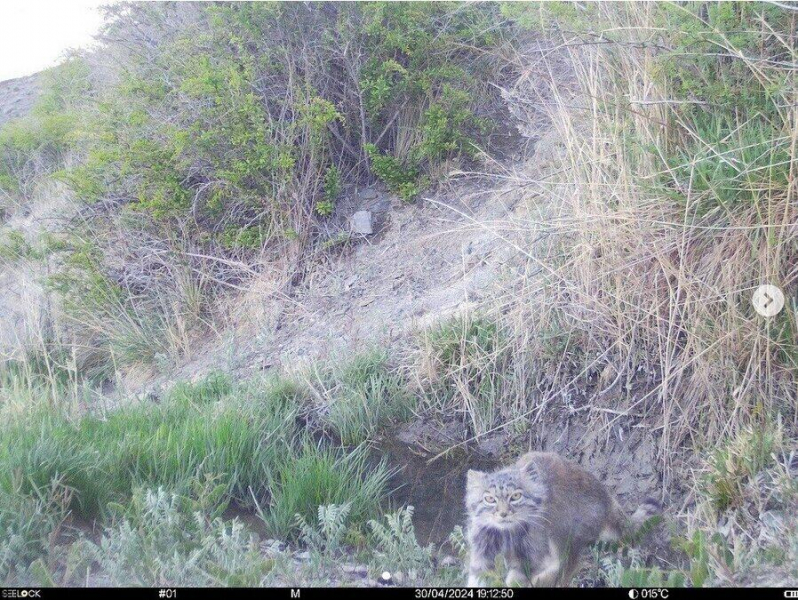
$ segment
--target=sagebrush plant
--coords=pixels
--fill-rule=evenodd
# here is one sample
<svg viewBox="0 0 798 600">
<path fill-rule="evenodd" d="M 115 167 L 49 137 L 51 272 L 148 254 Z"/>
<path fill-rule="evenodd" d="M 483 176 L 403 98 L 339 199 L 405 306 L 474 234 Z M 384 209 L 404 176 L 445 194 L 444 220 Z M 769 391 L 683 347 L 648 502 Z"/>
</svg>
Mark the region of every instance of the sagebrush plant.
<svg viewBox="0 0 798 600">
<path fill-rule="evenodd" d="M 186 585 L 195 586 L 258 586 L 274 565 L 259 550 L 256 537 L 237 519 L 227 521 L 217 518 L 210 519 L 205 511 L 191 511 L 191 498 L 177 495 L 159 488 L 154 490 L 139 490 L 135 492 L 129 505 L 115 517 L 115 523 L 106 529 L 98 543 L 83 540 L 81 549 L 88 571 L 96 564 L 102 577 L 111 585 L 128 586 Z"/>
<path fill-rule="evenodd" d="M 48 486 L 25 491 L 20 481 L 22 473 L 16 473 L 16 481 L 12 489 L 0 489 L 0 580 L 5 584 L 23 584 L 35 580 L 30 565 L 47 557 L 53 547 L 60 528 L 67 516 L 71 491 L 55 479 Z"/>
<path fill-rule="evenodd" d="M 318 506 L 316 523 L 310 523 L 300 514 L 296 515 L 298 525 L 300 533 L 300 540 L 309 550 L 316 561 L 322 564 L 329 565 L 338 558 L 344 547 L 344 543 L 348 525 L 348 517 L 351 510 L 351 504 L 346 503 L 339 506 L 333 504 L 329 505 L 322 505 Z"/>
<path fill-rule="evenodd" d="M 422 581 L 433 572 L 433 545 L 422 546 L 418 543 L 412 519 L 414 511 L 414 506 L 407 506 L 384 516 L 384 522 L 376 520 L 370 520 L 368 524 L 373 541 L 375 563 L 375 568 L 392 572 L 401 572 L 412 581 Z"/>
<path fill-rule="evenodd" d="M 629 550 L 626 562 L 613 557 L 606 557 L 599 560 L 601 573 L 607 586 L 612 587 L 685 587 L 686 583 L 685 575 L 680 570 L 662 570 L 656 567 L 650 568 L 644 565 L 639 554 L 633 549 Z"/>
</svg>

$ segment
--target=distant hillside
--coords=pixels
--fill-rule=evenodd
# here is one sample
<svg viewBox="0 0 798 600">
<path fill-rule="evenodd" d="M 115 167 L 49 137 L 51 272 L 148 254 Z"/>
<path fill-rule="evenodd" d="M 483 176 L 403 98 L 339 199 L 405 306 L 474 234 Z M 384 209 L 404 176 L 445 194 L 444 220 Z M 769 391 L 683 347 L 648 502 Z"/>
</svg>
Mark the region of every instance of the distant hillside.
<svg viewBox="0 0 798 600">
<path fill-rule="evenodd" d="M 39 95 L 40 91 L 40 83 L 38 74 L 2 81 L 0 81 L 0 125 L 25 115 L 30 111 Z"/>
</svg>

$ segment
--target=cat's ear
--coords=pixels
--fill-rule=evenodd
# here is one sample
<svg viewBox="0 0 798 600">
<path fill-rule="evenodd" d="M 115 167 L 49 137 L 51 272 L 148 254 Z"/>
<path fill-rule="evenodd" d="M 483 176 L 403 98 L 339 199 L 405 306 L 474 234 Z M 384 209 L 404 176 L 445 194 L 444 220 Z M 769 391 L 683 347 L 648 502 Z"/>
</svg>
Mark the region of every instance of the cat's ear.
<svg viewBox="0 0 798 600">
<path fill-rule="evenodd" d="M 531 455 L 523 455 L 518 462 L 518 466 L 521 471 L 533 480 L 540 480 L 540 472 L 537 464 Z"/>
<path fill-rule="evenodd" d="M 466 488 L 469 490 L 480 488 L 484 485 L 485 477 L 485 473 L 480 471 L 468 469 L 467 476 Z"/>
</svg>

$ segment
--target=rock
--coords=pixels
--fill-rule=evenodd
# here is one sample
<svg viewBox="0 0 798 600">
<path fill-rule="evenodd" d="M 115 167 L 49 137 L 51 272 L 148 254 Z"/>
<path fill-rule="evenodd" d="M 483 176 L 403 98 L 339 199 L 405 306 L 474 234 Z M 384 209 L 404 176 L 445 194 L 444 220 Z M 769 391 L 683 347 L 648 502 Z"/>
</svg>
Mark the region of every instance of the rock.
<svg viewBox="0 0 798 600">
<path fill-rule="evenodd" d="M 305 562 L 306 562 L 310 561 L 311 555 L 309 551 L 302 551 L 304 552 L 299 552 L 295 554 L 295 558 L 300 561 Z"/>
<path fill-rule="evenodd" d="M 266 555 L 273 556 L 281 553 L 285 551 L 287 547 L 285 543 L 279 540 L 275 539 L 268 539 L 261 543 L 261 549 Z"/>
<path fill-rule="evenodd" d="M 376 198 L 378 194 L 373 188 L 366 188 L 360 192 L 360 198 L 367 200 L 371 200 Z"/>
<path fill-rule="evenodd" d="M 350 219 L 352 232 L 356 234 L 366 235 L 370 235 L 373 233 L 372 222 L 372 215 L 370 211 L 358 211 L 352 215 L 351 220 Z"/>
<path fill-rule="evenodd" d="M 440 563 L 442 567 L 454 567 L 459 566 L 460 562 L 455 556 L 448 555 L 442 559 Z"/>
<path fill-rule="evenodd" d="M 364 578 L 368 576 L 368 568 L 364 565 L 346 564 L 342 566 L 343 572 L 350 576 L 360 578 Z"/>
</svg>

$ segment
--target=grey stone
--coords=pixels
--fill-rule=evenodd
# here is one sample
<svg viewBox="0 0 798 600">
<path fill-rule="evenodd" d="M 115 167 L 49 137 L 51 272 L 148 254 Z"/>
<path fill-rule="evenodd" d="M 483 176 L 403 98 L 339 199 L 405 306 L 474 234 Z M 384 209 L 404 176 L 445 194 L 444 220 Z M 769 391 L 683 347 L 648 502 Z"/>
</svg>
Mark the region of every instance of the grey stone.
<svg viewBox="0 0 798 600">
<path fill-rule="evenodd" d="M 454 567 L 459 566 L 460 562 L 455 556 L 448 555 L 443 558 L 441 562 L 441 566 L 446 567 Z"/>
<path fill-rule="evenodd" d="M 343 572 L 351 576 L 360 578 L 364 578 L 368 576 L 368 568 L 364 565 L 346 564 L 342 566 Z"/>
<path fill-rule="evenodd" d="M 261 548 L 264 553 L 269 556 L 273 556 L 281 553 L 285 551 L 287 547 L 285 543 L 279 540 L 275 539 L 268 539 L 261 543 Z"/>
<path fill-rule="evenodd" d="M 351 216 L 351 224 L 352 232 L 356 234 L 366 235 L 370 235 L 373 233 L 372 220 L 372 216 L 370 211 L 358 211 Z"/>
<path fill-rule="evenodd" d="M 366 188 L 360 192 L 360 197 L 366 200 L 371 200 L 377 198 L 377 191 L 372 188 Z"/>
</svg>

